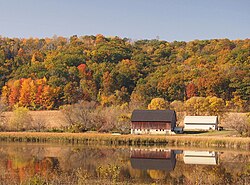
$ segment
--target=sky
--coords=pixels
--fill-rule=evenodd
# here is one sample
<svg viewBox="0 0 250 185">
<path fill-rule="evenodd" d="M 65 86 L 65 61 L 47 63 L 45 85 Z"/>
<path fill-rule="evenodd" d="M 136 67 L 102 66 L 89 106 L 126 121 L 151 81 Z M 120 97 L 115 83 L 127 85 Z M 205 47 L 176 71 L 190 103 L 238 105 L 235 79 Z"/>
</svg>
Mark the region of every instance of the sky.
<svg viewBox="0 0 250 185">
<path fill-rule="evenodd" d="M 0 0 L 0 35 L 3 37 L 10 37 L 25 38 L 36 37 L 40 38 L 58 36 L 69 37 L 73 35 L 79 35 L 77 36 L 102 34 L 106 36 L 118 36 L 122 38 L 129 38 L 133 40 L 146 39 L 157 39 L 169 41 L 189 41 L 197 39 L 202 40 L 220 38 L 227 38 L 231 40 L 250 38 L 250 0 Z"/>
</svg>

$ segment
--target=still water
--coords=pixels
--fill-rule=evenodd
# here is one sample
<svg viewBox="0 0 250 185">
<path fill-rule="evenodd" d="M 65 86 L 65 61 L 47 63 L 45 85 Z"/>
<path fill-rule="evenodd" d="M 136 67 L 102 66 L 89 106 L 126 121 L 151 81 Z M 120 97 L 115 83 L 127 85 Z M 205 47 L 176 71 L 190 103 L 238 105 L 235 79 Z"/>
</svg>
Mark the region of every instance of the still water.
<svg viewBox="0 0 250 185">
<path fill-rule="evenodd" d="M 224 150 L 216 149 L 186 148 L 174 148 L 150 146 L 151 147 L 107 146 L 85 145 L 35 144 L 13 143 L 0 143 L 0 184 L 82 184 L 203 184 L 250 184 L 250 151 Z"/>
</svg>

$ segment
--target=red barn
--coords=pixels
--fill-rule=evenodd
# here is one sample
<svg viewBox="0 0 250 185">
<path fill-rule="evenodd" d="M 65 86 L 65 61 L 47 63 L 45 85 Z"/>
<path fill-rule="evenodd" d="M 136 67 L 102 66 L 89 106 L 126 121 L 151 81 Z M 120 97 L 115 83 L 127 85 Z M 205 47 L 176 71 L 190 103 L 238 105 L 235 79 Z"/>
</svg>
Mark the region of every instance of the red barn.
<svg viewBox="0 0 250 185">
<path fill-rule="evenodd" d="M 170 132 L 168 131 L 173 131 L 176 125 L 176 115 L 175 111 L 171 110 L 134 110 L 132 114 L 131 123 L 131 134 L 166 134 Z"/>
</svg>

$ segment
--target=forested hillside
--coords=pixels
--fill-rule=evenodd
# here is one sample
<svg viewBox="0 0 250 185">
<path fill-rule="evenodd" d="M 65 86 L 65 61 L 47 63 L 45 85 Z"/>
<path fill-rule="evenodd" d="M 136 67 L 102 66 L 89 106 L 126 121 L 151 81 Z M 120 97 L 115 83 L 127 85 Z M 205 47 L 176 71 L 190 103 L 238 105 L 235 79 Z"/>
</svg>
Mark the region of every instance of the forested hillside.
<svg viewBox="0 0 250 185">
<path fill-rule="evenodd" d="M 245 106 L 250 104 L 250 39 L 231 41 L 227 39 L 199 40 L 187 42 L 170 42 L 158 40 L 143 40 L 133 41 L 116 37 L 105 37 L 102 35 L 74 37 L 69 38 L 59 37 L 40 39 L 34 38 L 24 39 L 0 37 L 0 84 L 2 100 L 11 108 L 15 105 L 27 107 L 34 110 L 55 109 L 64 104 L 72 104 L 82 100 L 99 102 L 102 106 L 119 105 L 129 101 L 148 104 L 152 98 L 159 97 L 171 102 L 175 100 L 184 101 L 194 96 L 215 96 L 221 98 L 226 102 L 238 101 Z"/>
</svg>

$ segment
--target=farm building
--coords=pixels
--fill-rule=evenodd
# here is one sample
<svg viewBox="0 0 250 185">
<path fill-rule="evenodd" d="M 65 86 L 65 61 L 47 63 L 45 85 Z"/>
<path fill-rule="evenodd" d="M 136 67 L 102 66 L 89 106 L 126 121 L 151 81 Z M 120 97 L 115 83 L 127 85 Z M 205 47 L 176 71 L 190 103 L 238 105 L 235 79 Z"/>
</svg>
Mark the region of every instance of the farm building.
<svg viewBox="0 0 250 185">
<path fill-rule="evenodd" d="M 131 164 L 132 168 L 136 169 L 145 170 L 162 170 L 170 172 L 170 171 L 174 170 L 176 163 L 176 156 L 173 150 L 165 149 L 141 149 L 137 148 L 139 149 L 131 149 L 130 152 L 131 152 L 130 159 Z"/>
<path fill-rule="evenodd" d="M 132 114 L 131 123 L 131 134 L 166 134 L 170 132 L 171 131 L 173 131 L 176 125 L 176 115 L 175 111 L 171 110 L 134 110 Z"/>
<path fill-rule="evenodd" d="M 185 130 L 217 130 L 218 126 L 218 117 L 216 116 L 186 116 L 184 119 L 184 126 Z"/>
</svg>

